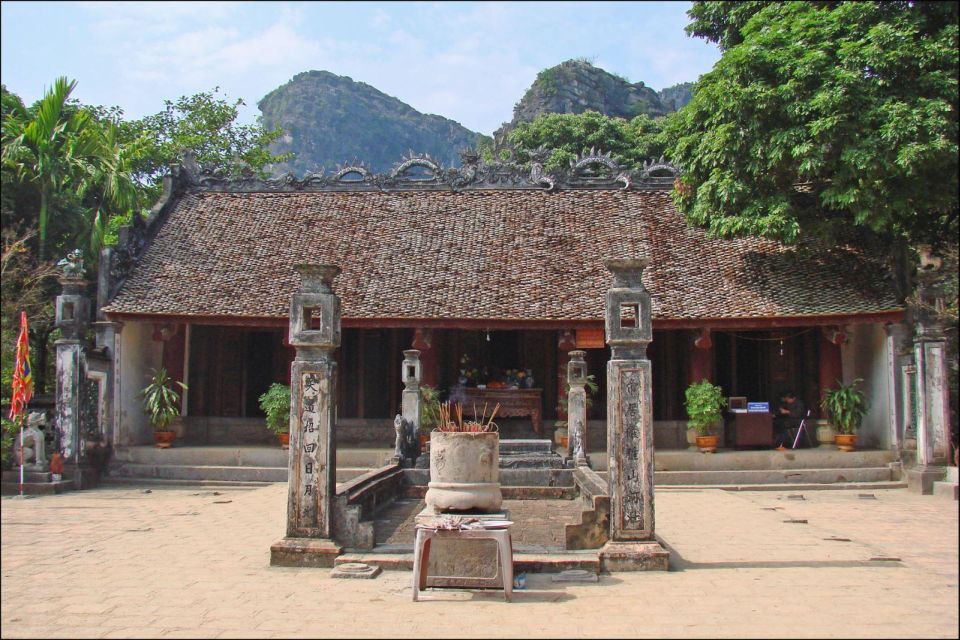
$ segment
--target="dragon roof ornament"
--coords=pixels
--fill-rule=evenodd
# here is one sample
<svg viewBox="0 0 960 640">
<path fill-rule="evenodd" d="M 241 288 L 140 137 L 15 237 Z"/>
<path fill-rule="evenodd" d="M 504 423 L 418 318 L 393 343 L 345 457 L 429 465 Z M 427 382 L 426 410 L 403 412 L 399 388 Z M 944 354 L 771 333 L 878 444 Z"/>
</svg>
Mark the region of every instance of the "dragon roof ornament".
<svg viewBox="0 0 960 640">
<path fill-rule="evenodd" d="M 385 174 L 375 174 L 362 162 L 355 161 L 341 165 L 329 173 L 322 168 L 301 178 L 288 174 L 266 179 L 249 172 L 239 175 L 228 175 L 221 171 L 202 170 L 191 156 L 185 157 L 177 174 L 184 188 L 193 191 L 224 192 L 390 191 L 395 190 L 451 190 L 455 191 L 502 188 L 552 191 L 558 189 L 670 189 L 680 172 L 663 158 L 645 163 L 639 170 L 623 169 L 609 151 L 605 153 L 597 149 L 584 150 L 577 158 L 570 161 L 570 168 L 547 172 L 545 168 L 552 151 L 543 147 L 525 153 L 527 161 L 520 161 L 515 149 L 495 142 L 488 161 L 475 149 L 460 151 L 461 167 L 444 168 L 440 162 L 426 154 L 418 154 L 412 151 Z"/>
</svg>

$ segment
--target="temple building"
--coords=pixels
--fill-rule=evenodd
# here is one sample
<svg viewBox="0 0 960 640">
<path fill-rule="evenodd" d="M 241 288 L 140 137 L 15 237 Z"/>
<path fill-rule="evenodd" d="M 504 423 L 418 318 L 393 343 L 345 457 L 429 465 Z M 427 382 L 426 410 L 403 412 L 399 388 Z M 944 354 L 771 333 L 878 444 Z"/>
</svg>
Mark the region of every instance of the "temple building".
<svg viewBox="0 0 960 640">
<path fill-rule="evenodd" d="M 226 179 L 203 173 L 189 161 L 175 168 L 149 217 L 122 231 L 119 246 L 102 254 L 95 326 L 104 358 L 103 427 L 114 448 L 151 443 L 151 431 L 139 395 L 153 367 L 165 366 L 174 379 L 186 381 L 183 441 L 194 444 L 249 444 L 272 441 L 257 400 L 272 382 L 288 383 L 293 353 L 287 333 L 290 300 L 298 285 L 296 263 L 337 264 L 343 270 L 334 283 L 342 302 L 342 342 L 338 352 L 338 440 L 389 445 L 402 389 L 400 365 L 404 349 L 420 349 L 424 382 L 446 393 L 517 385 L 527 401 L 514 415 L 512 437 L 552 436 L 555 421 L 564 419 L 566 367 L 571 349 L 585 349 L 587 366 L 601 388 L 593 397 L 590 419 L 605 419 L 605 366 L 611 355 L 604 341 L 605 258 L 646 255 L 650 263 L 642 278 L 652 298 L 653 419 L 657 448 L 686 448 L 684 390 L 693 380 L 710 379 L 728 395 L 775 404 L 790 389 L 818 416 L 821 393 L 838 383 L 860 378 L 871 405 L 860 434 L 860 447 L 899 448 L 905 428 L 898 331 L 904 314 L 883 265 L 852 248 L 804 242 L 792 247 L 761 238 L 715 239 L 687 225 L 670 197 L 677 170 L 663 162 L 625 173 L 606 155 L 586 155 L 560 176 L 505 163 L 488 165 L 470 156 L 459 170 L 444 170 L 428 158 L 410 157 L 387 176 L 370 175 L 363 167 L 345 167 L 334 175 L 272 180 Z"/>
</svg>

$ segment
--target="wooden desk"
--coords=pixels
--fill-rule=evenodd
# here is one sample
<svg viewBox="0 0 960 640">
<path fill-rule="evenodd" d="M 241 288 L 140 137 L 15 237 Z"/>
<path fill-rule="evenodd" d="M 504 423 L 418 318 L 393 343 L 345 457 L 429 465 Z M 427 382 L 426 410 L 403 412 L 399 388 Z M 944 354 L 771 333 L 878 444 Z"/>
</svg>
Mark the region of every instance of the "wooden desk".
<svg viewBox="0 0 960 640">
<path fill-rule="evenodd" d="M 498 389 L 481 389 L 468 387 L 464 389 L 465 399 L 463 405 L 464 413 L 468 414 L 473 411 L 475 404 L 479 419 L 486 402 L 488 415 L 499 402 L 500 408 L 497 413 L 497 417 L 519 417 L 530 416 L 534 431 L 539 436 L 543 436 L 542 413 L 542 389 L 538 388 Z"/>
<path fill-rule="evenodd" d="M 734 430 L 734 446 L 773 446 L 773 416 L 769 413 L 743 412 L 732 413 Z"/>
</svg>

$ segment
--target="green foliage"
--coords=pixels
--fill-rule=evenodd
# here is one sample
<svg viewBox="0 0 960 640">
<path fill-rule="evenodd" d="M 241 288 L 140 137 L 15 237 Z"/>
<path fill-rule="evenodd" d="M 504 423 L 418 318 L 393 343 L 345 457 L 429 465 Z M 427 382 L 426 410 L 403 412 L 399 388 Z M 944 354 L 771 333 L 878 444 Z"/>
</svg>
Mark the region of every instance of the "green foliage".
<svg viewBox="0 0 960 640">
<path fill-rule="evenodd" d="M 550 171 L 564 168 L 584 150 L 593 148 L 611 153 L 622 166 L 637 167 L 647 160 L 661 156 L 666 149 L 667 141 L 663 133 L 665 124 L 670 116 L 654 119 L 642 114 L 629 121 L 622 118 L 606 116 L 594 111 L 587 111 L 581 114 L 548 114 L 537 117 L 534 121 L 517 125 L 508 135 L 508 142 L 517 149 L 520 161 L 528 160 L 530 152 L 542 146 L 553 151 L 544 169 Z"/>
<path fill-rule="evenodd" d="M 709 435 L 711 428 L 722 419 L 722 411 L 727 405 L 727 401 L 723 394 L 722 388 L 705 380 L 693 383 L 685 390 L 685 408 L 689 419 L 688 426 L 697 430 L 698 435 Z"/>
<path fill-rule="evenodd" d="M 15 437 L 18 432 L 16 423 L 4 417 L 0 417 L 0 462 L 5 468 L 10 459 Z"/>
<path fill-rule="evenodd" d="M 868 402 L 865 395 L 854 387 L 863 380 L 858 378 L 849 385 L 844 385 L 838 381 L 838 387 L 826 391 L 822 404 L 823 409 L 828 413 L 831 423 L 839 434 L 853 434 L 858 430 L 868 410 Z"/>
<path fill-rule="evenodd" d="M 690 222 L 720 236 L 763 235 L 794 243 L 804 231 L 833 237 L 844 229 L 855 228 L 893 240 L 941 242 L 956 238 L 958 171 L 957 117 L 958 61 L 957 3 L 912 2 L 774 3 L 696 2 L 691 13 L 690 33 L 719 43 L 726 50 L 712 71 L 699 78 L 693 99 L 667 127 L 671 158 L 685 171 L 674 199 Z"/>
<path fill-rule="evenodd" d="M 589 374 L 586 378 L 585 388 L 586 392 L 586 409 L 589 410 L 595 404 L 592 397 L 599 389 L 595 374 Z M 558 398 L 556 409 L 558 413 L 566 411 L 570 385 L 567 381 L 563 392 Z"/>
<path fill-rule="evenodd" d="M 128 140 L 144 136 L 150 141 L 143 157 L 135 164 L 135 174 L 142 183 L 149 186 L 159 195 L 160 180 L 170 165 L 178 162 L 185 151 L 192 152 L 201 167 L 231 175 L 240 175 L 252 170 L 259 175 L 266 176 L 266 166 L 288 158 L 270 154 L 267 146 L 282 135 L 281 129 L 268 130 L 260 124 L 240 125 L 236 123 L 240 107 L 246 103 L 241 99 L 230 101 L 218 95 L 219 87 L 210 92 L 201 92 L 191 96 L 182 96 L 175 101 L 166 100 L 164 111 L 127 124 L 125 135 Z"/>
<path fill-rule="evenodd" d="M 182 382 L 173 382 L 168 376 L 166 369 L 162 367 L 155 371 L 151 381 L 142 391 L 144 412 L 148 414 L 151 423 L 156 431 L 165 431 L 171 422 L 180 414 L 179 407 L 180 397 L 172 384 L 179 385 L 183 391 L 188 387 Z"/>
<path fill-rule="evenodd" d="M 439 390 L 426 385 L 421 385 L 420 389 L 421 403 L 421 419 L 420 430 L 428 433 L 440 424 L 441 419 L 440 410 L 441 403 Z"/>
<path fill-rule="evenodd" d="M 56 197 L 63 194 L 76 195 L 83 192 L 92 173 L 99 147 L 98 133 L 87 111 L 69 108 L 68 102 L 77 82 L 59 76 L 36 105 L 28 109 L 17 96 L 5 91 L 3 98 L 2 147 L 2 162 L 4 169 L 11 170 L 21 184 L 32 185 L 39 194 L 38 221 L 38 254 L 41 261 L 45 258 L 47 247 L 48 224 L 52 208 L 56 209 Z"/>
<path fill-rule="evenodd" d="M 265 412 L 267 428 L 276 434 L 289 433 L 291 395 L 291 391 L 288 385 L 273 383 L 264 394 L 259 397 L 259 405 L 261 410 Z"/>
</svg>

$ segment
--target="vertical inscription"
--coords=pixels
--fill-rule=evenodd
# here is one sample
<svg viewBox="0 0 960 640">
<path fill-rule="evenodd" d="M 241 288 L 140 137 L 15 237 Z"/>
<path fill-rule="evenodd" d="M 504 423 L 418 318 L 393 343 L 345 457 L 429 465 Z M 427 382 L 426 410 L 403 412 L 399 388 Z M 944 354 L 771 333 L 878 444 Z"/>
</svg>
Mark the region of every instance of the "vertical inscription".
<svg viewBox="0 0 960 640">
<path fill-rule="evenodd" d="M 644 501 L 643 492 L 644 474 L 642 456 L 643 437 L 641 400 L 642 392 L 642 377 L 639 369 L 627 369 L 620 372 L 620 412 L 623 422 L 619 431 L 619 447 L 621 452 L 619 482 L 623 502 L 621 528 L 642 530 L 644 526 Z"/>
<path fill-rule="evenodd" d="M 323 516 L 319 499 L 318 475 L 322 467 L 319 461 L 321 453 L 321 443 L 319 437 L 320 413 L 321 375 L 317 372 L 302 372 L 301 377 L 301 398 L 299 410 L 300 440 L 300 450 L 299 454 L 301 503 L 300 510 L 300 525 L 309 528 L 315 528 L 321 523 Z"/>
</svg>

